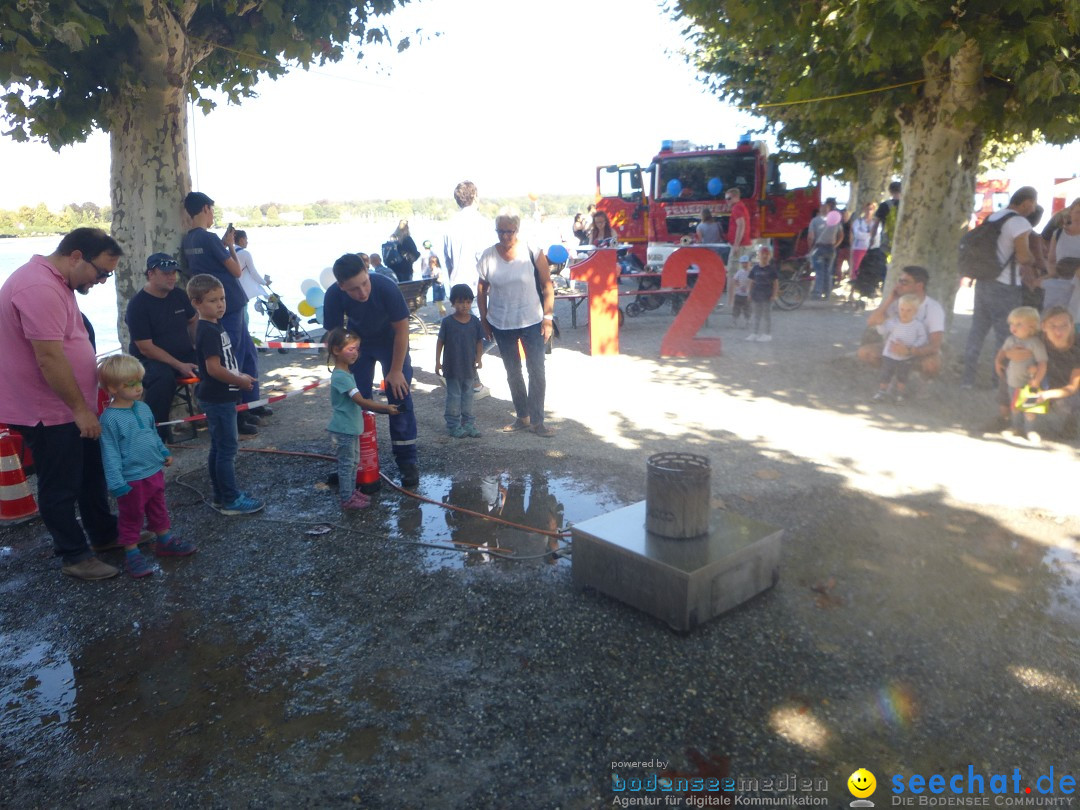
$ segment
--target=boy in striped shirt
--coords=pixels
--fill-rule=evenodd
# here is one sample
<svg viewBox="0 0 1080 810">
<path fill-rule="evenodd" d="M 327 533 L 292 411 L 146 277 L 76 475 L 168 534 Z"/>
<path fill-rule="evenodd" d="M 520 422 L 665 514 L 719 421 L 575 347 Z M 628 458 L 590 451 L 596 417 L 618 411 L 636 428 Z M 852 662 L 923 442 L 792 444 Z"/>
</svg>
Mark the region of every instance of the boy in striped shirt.
<svg viewBox="0 0 1080 810">
<path fill-rule="evenodd" d="M 101 416 L 101 450 L 107 486 L 118 502 L 118 543 L 125 548 L 125 571 L 134 579 L 153 574 L 154 568 L 137 548 L 145 516 L 148 528 L 156 535 L 154 553 L 158 556 L 189 556 L 197 550 L 193 544 L 171 534 L 169 516 L 165 505 L 163 468 L 171 464 L 172 458 L 157 432 L 151 409 L 142 400 L 144 368 L 136 358 L 126 354 L 108 356 L 99 364 L 98 377 L 101 387 L 111 395 L 111 401 Z"/>
</svg>

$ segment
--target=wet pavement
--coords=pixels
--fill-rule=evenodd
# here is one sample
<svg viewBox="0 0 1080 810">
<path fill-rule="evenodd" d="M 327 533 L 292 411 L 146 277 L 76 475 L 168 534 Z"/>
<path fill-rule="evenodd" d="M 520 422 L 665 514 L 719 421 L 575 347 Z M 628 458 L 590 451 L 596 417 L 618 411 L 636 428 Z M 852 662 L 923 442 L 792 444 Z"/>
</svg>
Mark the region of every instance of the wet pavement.
<svg viewBox="0 0 1080 810">
<path fill-rule="evenodd" d="M 779 583 L 747 603 L 685 635 L 613 599 L 572 587 L 572 548 L 565 538 L 487 522 L 383 489 L 371 510 L 343 517 L 323 480 L 335 464 L 319 459 L 242 453 L 237 469 L 244 486 L 269 502 L 261 516 L 222 518 L 177 478 L 205 493 L 204 448 L 179 451 L 167 492 L 176 530 L 200 543 L 194 558 L 163 560 L 149 579 L 78 583 L 62 578 L 41 523 L 0 529 L 0 807 L 140 807 L 596 808 L 613 806 L 615 777 L 757 778 L 787 773 L 826 782 L 808 794 L 830 808 L 848 807 L 847 775 L 862 766 L 878 775 L 877 807 L 889 805 L 890 775 L 968 772 L 1077 775 L 1076 732 L 1080 720 L 1080 526 L 1060 489 L 1039 487 L 1035 475 L 1018 476 L 968 501 L 956 496 L 982 487 L 969 477 L 943 487 L 964 453 L 985 468 L 1030 469 L 1031 452 L 976 443 L 953 429 L 968 393 L 924 400 L 926 419 L 901 411 L 873 414 L 838 400 L 848 367 L 824 363 L 798 380 L 810 393 L 770 384 L 769 373 L 790 382 L 793 373 L 758 360 L 730 381 L 723 378 L 738 355 L 662 375 L 647 367 L 627 397 L 598 414 L 563 409 L 556 439 L 492 435 L 469 446 L 441 437 L 441 400 L 429 393 L 416 397 L 425 451 L 421 495 L 547 532 L 642 500 L 646 456 L 673 447 L 701 452 L 712 460 L 712 507 L 785 528 Z M 301 418 L 272 426 L 252 446 L 325 453 L 326 403 L 313 397 Z M 1037 455 L 1056 482 L 1075 460 L 1053 445 Z M 493 397 L 478 404 L 486 429 L 506 418 L 506 403 Z M 947 449 L 937 465 L 924 453 L 936 435 Z M 655 407 L 681 385 L 678 413 Z M 573 363 L 555 352 L 549 381 Z M 700 796 L 683 791 L 670 806 L 691 806 Z M 809 308 L 800 323 L 810 330 L 820 314 Z M 810 361 L 788 345 L 796 370 Z M 630 418 L 643 400 L 651 419 Z"/>
</svg>

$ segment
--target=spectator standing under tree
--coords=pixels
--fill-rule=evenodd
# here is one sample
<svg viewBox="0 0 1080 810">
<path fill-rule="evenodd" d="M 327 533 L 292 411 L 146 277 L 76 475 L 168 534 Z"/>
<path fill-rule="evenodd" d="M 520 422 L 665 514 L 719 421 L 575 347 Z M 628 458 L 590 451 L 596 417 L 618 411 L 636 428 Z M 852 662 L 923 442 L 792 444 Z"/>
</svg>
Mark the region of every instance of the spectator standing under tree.
<svg viewBox="0 0 1080 810">
<path fill-rule="evenodd" d="M 219 280 L 225 292 L 226 311 L 219 321 L 228 334 L 239 370 L 254 381 L 250 389 L 244 389 L 241 401 L 246 403 L 259 400 L 258 367 L 258 356 L 253 340 L 245 327 L 248 298 L 240 282 L 242 269 L 236 254 L 235 231 L 230 225 L 222 239 L 208 230 L 214 223 L 214 201 L 202 192 L 191 192 L 184 198 L 184 207 L 191 218 L 193 227 L 183 238 L 182 247 L 190 275 L 208 274 Z M 257 434 L 258 417 L 272 415 L 270 409 L 264 407 L 236 413 L 238 434 L 252 436 Z"/>
<path fill-rule="evenodd" d="M 902 185 L 899 181 L 894 181 L 889 184 L 888 190 L 890 197 L 878 206 L 874 216 L 871 233 L 871 246 L 875 246 L 875 238 L 880 240 L 877 244 L 885 254 L 888 259 L 891 255 L 892 239 L 894 235 L 900 202 Z"/>
<path fill-rule="evenodd" d="M 476 184 L 467 180 L 458 183 L 453 192 L 454 199 L 460 210 L 450 218 L 445 234 L 443 245 L 443 263 L 450 285 L 467 284 L 478 295 L 478 264 L 480 256 L 489 246 L 493 224 L 482 216 L 477 209 L 478 194 Z M 482 399 L 490 394 L 489 389 L 481 383 L 479 373 L 474 373 L 474 399 Z M 474 300 L 473 314 L 479 314 L 478 305 Z"/>
<path fill-rule="evenodd" d="M 50 256 L 37 255 L 10 275 L 0 288 L 0 373 L 5 381 L 0 387 L 0 420 L 22 435 L 34 456 L 38 482 L 38 504 L 42 520 L 52 536 L 55 554 L 61 558 L 63 574 L 88 581 L 115 577 L 120 571 L 95 557 L 86 537 L 95 548 L 110 548 L 117 538 L 117 518 L 110 513 L 104 472 L 97 440 L 102 432 L 97 414 L 97 367 L 94 347 L 73 293 L 87 294 L 92 286 L 106 282 L 116 269 L 123 252 L 115 240 L 99 228 L 78 228 L 65 236 Z M 76 520 L 76 503 L 82 522 Z"/>
<path fill-rule="evenodd" d="M 875 204 L 871 202 L 866 204 L 860 217 L 851 220 L 851 265 L 850 276 L 853 281 L 857 277 L 858 270 L 863 258 L 871 246 L 871 239 L 872 225 L 875 209 Z"/>
<path fill-rule="evenodd" d="M 140 361 L 145 370 L 142 380 L 144 402 L 150 409 L 156 422 L 168 421 L 178 379 L 195 377 L 198 370 L 194 345 L 194 336 L 198 316 L 186 293 L 177 287 L 178 262 L 167 253 L 156 253 L 147 258 L 146 284 L 129 302 L 124 316 L 131 338 L 129 353 Z M 171 431 L 167 425 L 157 429 L 163 441 L 171 441 Z"/>
<path fill-rule="evenodd" d="M 1023 303 L 1023 284 L 1025 276 L 1033 273 L 1034 261 L 1029 245 L 1029 234 L 1033 229 L 1027 218 L 1037 208 L 1037 192 L 1033 187 L 1023 186 L 1013 194 L 1007 207 L 991 214 L 984 222 L 991 223 L 1002 220 L 997 243 L 997 261 L 1000 271 L 995 278 L 977 281 L 974 286 L 974 309 L 965 352 L 961 388 L 973 388 L 978 359 L 987 334 L 994 329 L 997 346 L 1003 344 L 1009 335 L 1008 315 Z"/>
</svg>

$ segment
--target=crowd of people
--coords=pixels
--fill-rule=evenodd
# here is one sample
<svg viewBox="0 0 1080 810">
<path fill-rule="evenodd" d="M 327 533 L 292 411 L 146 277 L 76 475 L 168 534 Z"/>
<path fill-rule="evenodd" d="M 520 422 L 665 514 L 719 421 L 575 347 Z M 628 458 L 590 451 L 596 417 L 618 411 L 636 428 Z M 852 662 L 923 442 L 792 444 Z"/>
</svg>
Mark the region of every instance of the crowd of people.
<svg viewBox="0 0 1080 810">
<path fill-rule="evenodd" d="M 119 244 L 101 229 L 79 228 L 64 237 L 50 256 L 35 256 L 0 286 L 0 374 L 17 384 L 0 387 L 0 421 L 22 434 L 36 461 L 39 509 L 65 573 L 87 581 L 115 576 L 120 570 L 95 556 L 102 549 L 123 548 L 126 573 L 138 579 L 155 570 L 139 544 L 149 542 L 156 556 L 191 556 L 196 545 L 171 533 L 162 469 L 170 464 L 168 416 L 179 382 L 198 378 L 196 394 L 211 435 L 207 463 L 213 508 L 225 515 L 253 514 L 265 505 L 240 487 L 234 470 L 239 436 L 255 434 L 272 409 L 237 406 L 260 401 L 258 356 L 247 326 L 248 298 L 264 294 L 269 279 L 259 275 L 246 248 L 247 235 L 229 226 L 221 237 L 214 234 L 214 200 L 194 191 L 182 203 L 192 222 L 182 241 L 182 262 L 164 252 L 145 259 L 145 283 L 126 308 L 129 350 L 97 362 L 91 329 L 74 296 L 109 280 L 124 254 Z M 545 348 L 554 333 L 554 291 L 546 252 L 520 239 L 520 216 L 503 210 L 492 224 L 477 212 L 477 186 L 465 180 L 453 192 L 460 209 L 447 226 L 440 256 L 427 241 L 422 273 L 449 294 L 451 312 L 441 306 L 434 370 L 446 380 L 445 423 L 452 438 L 480 438 L 473 403 L 487 390 L 478 377 L 488 345 L 497 345 L 516 414 L 503 431 L 554 437 L 545 419 Z M 963 359 L 962 386 L 971 387 L 986 335 L 995 332 L 994 378 L 999 412 L 993 428 L 1019 443 L 1038 444 L 1040 420 L 1052 421 L 1061 437 L 1075 438 L 1080 397 L 1080 347 L 1076 344 L 1077 268 L 1080 264 L 1080 198 L 1042 236 L 1032 230 L 1041 215 L 1034 188 L 1016 190 L 1007 208 L 990 216 L 985 227 L 996 229 L 998 273 L 975 283 L 975 309 Z M 348 253 L 337 259 L 323 305 L 331 407 L 327 428 L 338 455 L 341 508 L 361 509 L 371 502 L 355 486 L 364 409 L 388 416 L 390 444 L 404 488 L 416 488 L 420 479 L 408 322 L 410 311 L 398 284 L 411 280 L 412 266 L 421 256 L 403 219 L 381 254 Z M 902 401 L 913 374 L 934 378 L 942 372 L 946 311 L 928 294 L 929 270 L 913 265 L 900 269 L 895 285 L 867 317 L 868 333 L 857 357 L 882 371 L 873 400 Z M 727 298 L 736 326 L 742 318 L 750 341 L 771 341 L 771 308 L 778 295 L 779 275 L 769 245 L 752 246 L 741 218 L 731 216 L 728 235 L 735 267 Z M 892 243 L 901 190 L 896 183 L 881 206 L 867 205 L 849 231 L 853 272 L 868 250 Z M 843 243 L 842 214 L 827 200 L 811 232 L 811 260 L 828 278 Z M 619 239 L 606 214 L 595 210 L 576 224 L 594 248 Z M 706 245 L 719 238 L 715 220 L 704 214 L 696 235 Z M 381 366 L 387 403 L 374 398 L 375 365 Z M 189 276 L 185 291 L 177 285 L 182 263 Z M 733 212 L 740 203 L 737 190 L 730 191 Z M 110 511 L 109 494 L 116 498 L 118 515 Z M 388 252 L 397 266 L 384 270 Z"/>
</svg>

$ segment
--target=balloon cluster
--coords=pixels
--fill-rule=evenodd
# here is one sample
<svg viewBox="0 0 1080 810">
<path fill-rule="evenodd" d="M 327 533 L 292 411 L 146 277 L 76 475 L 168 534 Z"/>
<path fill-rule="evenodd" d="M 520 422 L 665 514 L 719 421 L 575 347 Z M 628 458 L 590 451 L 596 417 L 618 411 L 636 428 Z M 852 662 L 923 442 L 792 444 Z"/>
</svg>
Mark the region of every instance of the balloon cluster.
<svg viewBox="0 0 1080 810">
<path fill-rule="evenodd" d="M 325 289 L 334 284 L 336 280 L 334 276 L 332 267 L 325 267 L 321 273 L 318 281 L 309 278 L 301 282 L 300 288 L 304 298 L 297 307 L 299 314 L 305 317 L 310 317 L 314 316 L 318 323 L 323 323 L 323 306 L 325 295 Z"/>
</svg>

